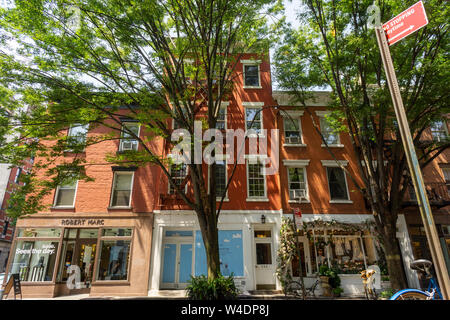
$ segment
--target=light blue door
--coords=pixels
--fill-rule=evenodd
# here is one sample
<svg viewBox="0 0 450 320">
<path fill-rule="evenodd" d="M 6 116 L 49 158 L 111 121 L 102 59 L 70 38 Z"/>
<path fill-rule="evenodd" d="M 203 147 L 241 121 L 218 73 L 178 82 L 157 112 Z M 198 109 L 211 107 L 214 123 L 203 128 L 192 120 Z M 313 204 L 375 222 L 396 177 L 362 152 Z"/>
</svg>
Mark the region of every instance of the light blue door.
<svg viewBox="0 0 450 320">
<path fill-rule="evenodd" d="M 180 265 L 179 272 L 179 283 L 187 283 L 192 273 L 192 244 L 181 244 L 180 247 L 180 260 L 179 267 Z"/>
<path fill-rule="evenodd" d="M 165 244 L 164 247 L 164 251 L 163 272 L 163 283 L 174 283 L 175 281 L 176 259 L 177 244 Z"/>
</svg>

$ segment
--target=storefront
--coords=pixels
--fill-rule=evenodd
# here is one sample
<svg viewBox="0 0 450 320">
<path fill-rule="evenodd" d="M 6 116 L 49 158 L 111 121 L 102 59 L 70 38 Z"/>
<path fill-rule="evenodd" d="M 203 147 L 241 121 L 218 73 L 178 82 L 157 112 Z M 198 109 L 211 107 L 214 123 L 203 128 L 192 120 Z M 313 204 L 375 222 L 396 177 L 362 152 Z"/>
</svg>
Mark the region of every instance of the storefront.
<svg viewBox="0 0 450 320">
<path fill-rule="evenodd" d="M 276 256 L 279 230 L 281 221 L 281 211 L 238 211 L 230 210 L 222 212 L 219 221 L 219 250 L 221 266 L 221 273 L 226 276 L 233 274 L 237 286 L 243 292 L 258 289 L 281 289 L 276 277 Z M 149 287 L 149 295 L 153 295 L 156 291 L 167 289 L 185 289 L 191 276 L 207 275 L 206 254 L 196 215 L 191 211 L 178 211 L 155 212 L 154 232 L 151 271 Z"/>
<path fill-rule="evenodd" d="M 153 218 L 151 214 L 118 213 L 99 215 L 85 215 L 77 214 L 76 218 L 58 215 L 50 214 L 37 214 L 19 219 L 10 257 L 7 272 L 11 274 L 19 274 L 24 297 L 48 297 L 87 293 L 91 296 L 138 296 L 147 295 L 148 289 L 147 285 L 149 268 Z"/>
</svg>

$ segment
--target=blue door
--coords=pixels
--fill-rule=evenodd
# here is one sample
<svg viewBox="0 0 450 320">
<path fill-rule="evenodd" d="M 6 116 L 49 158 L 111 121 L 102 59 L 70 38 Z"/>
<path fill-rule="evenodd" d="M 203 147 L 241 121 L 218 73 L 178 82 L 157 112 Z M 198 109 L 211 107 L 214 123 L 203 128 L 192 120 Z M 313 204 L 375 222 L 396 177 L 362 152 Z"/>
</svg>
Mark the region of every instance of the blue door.
<svg viewBox="0 0 450 320">
<path fill-rule="evenodd" d="M 177 245 L 175 244 L 165 244 L 164 247 L 164 251 L 163 272 L 163 278 L 162 282 L 165 283 L 173 283 L 175 282 L 176 260 Z"/>
<path fill-rule="evenodd" d="M 187 283 L 192 273 L 192 244 L 181 244 L 180 246 L 180 250 L 179 277 L 179 283 Z"/>
</svg>

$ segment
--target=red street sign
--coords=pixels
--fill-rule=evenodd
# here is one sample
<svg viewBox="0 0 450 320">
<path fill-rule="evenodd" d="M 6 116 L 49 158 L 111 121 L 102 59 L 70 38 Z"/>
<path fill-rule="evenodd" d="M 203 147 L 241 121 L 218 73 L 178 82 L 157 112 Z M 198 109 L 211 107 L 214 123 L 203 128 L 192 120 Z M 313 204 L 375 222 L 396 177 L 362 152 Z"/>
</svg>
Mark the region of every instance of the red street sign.
<svg viewBox="0 0 450 320">
<path fill-rule="evenodd" d="M 302 214 L 300 208 L 294 208 L 294 214 L 299 217 L 301 218 Z"/>
<path fill-rule="evenodd" d="M 418 30 L 428 24 L 428 20 L 426 14 L 422 1 L 420 1 L 415 4 L 387 22 L 382 26 L 386 33 L 387 40 L 389 45 L 392 45 L 399 41 L 410 34 Z"/>
</svg>

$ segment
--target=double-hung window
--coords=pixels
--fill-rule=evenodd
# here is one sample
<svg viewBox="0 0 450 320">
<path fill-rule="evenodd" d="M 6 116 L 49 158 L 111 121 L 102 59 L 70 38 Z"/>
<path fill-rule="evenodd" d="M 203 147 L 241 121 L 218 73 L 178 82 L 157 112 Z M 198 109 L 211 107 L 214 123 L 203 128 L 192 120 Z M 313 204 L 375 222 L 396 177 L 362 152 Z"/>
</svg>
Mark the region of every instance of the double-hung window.
<svg viewBox="0 0 450 320">
<path fill-rule="evenodd" d="M 74 124 L 70 126 L 67 137 L 67 141 L 69 150 L 71 150 L 76 147 L 81 146 L 84 148 L 86 142 L 86 138 L 89 127 L 88 123 L 84 125 L 80 124 Z"/>
<path fill-rule="evenodd" d="M 131 205 L 132 188 L 133 184 L 134 172 L 124 171 L 116 171 L 114 174 L 113 184 L 110 207 L 130 207 Z"/>
<path fill-rule="evenodd" d="M 321 160 L 322 164 L 326 169 L 327 178 L 329 187 L 330 197 L 330 203 L 352 203 L 349 197 L 348 186 L 346 177 L 345 172 L 339 165 L 348 166 L 348 160 L 339 160 L 339 164 L 334 160 Z"/>
<path fill-rule="evenodd" d="M 260 69 L 260 65 L 261 61 L 259 60 L 240 60 L 243 65 L 243 76 L 244 88 L 261 88 Z"/>
<path fill-rule="evenodd" d="M 217 160 L 217 158 L 215 162 L 216 166 L 215 174 L 216 196 L 216 197 L 219 201 L 221 199 L 224 192 L 225 192 L 227 181 L 227 167 L 226 160 Z M 225 195 L 225 200 L 227 197 L 227 195 Z"/>
<path fill-rule="evenodd" d="M 262 134 L 263 126 L 263 116 L 262 107 L 265 103 L 257 102 L 244 102 L 243 104 L 245 108 L 245 129 L 250 133 Z"/>
<path fill-rule="evenodd" d="M 440 142 L 445 141 L 448 139 L 448 134 L 447 125 L 445 120 L 443 120 L 433 121 L 430 127 L 433 140 L 436 141 Z"/>
<path fill-rule="evenodd" d="M 331 126 L 330 121 L 325 117 L 330 113 L 326 111 L 316 111 L 316 113 L 319 117 L 320 121 L 320 127 L 321 133 L 326 142 L 329 146 L 338 147 L 342 147 L 340 140 L 340 134 Z M 326 144 L 322 144 L 323 147 Z"/>
<path fill-rule="evenodd" d="M 182 163 L 180 164 L 172 164 L 170 168 L 170 174 L 173 181 L 178 188 L 180 188 L 185 180 L 187 173 L 188 168 L 186 164 Z M 177 192 L 176 191 L 173 186 L 169 182 L 169 194 L 174 194 Z M 187 183 L 185 186 L 185 193 L 187 189 Z"/>
<path fill-rule="evenodd" d="M 219 130 L 225 130 L 227 129 L 227 125 L 226 120 L 227 122 L 227 117 L 226 113 L 227 107 L 225 106 L 221 106 L 219 109 L 215 128 Z"/>
<path fill-rule="evenodd" d="M 121 137 L 119 149 L 119 151 L 133 151 L 131 150 L 137 151 L 138 149 L 138 141 L 135 137 L 135 136 L 139 137 L 140 130 L 140 126 L 139 123 L 135 122 L 123 122 L 122 124 Z"/>
<path fill-rule="evenodd" d="M 78 185 L 77 175 L 75 173 L 71 174 L 63 174 L 66 176 L 61 183 L 57 186 L 56 191 L 54 203 L 54 207 L 74 207 L 77 187 Z"/>
<path fill-rule="evenodd" d="M 266 178 L 264 173 L 265 165 L 258 158 L 257 160 L 253 159 L 247 159 L 247 185 L 248 199 L 267 199 L 266 182 Z"/>
<path fill-rule="evenodd" d="M 286 145 L 298 145 L 303 143 L 302 139 L 302 135 L 300 121 L 300 117 L 293 114 L 292 116 L 287 116 L 287 115 L 283 117 L 284 126 L 285 142 Z"/>
<path fill-rule="evenodd" d="M 307 198 L 307 192 L 306 175 L 304 167 L 287 167 L 288 173 L 289 196 L 289 200 L 298 200 L 301 198 Z"/>
</svg>

